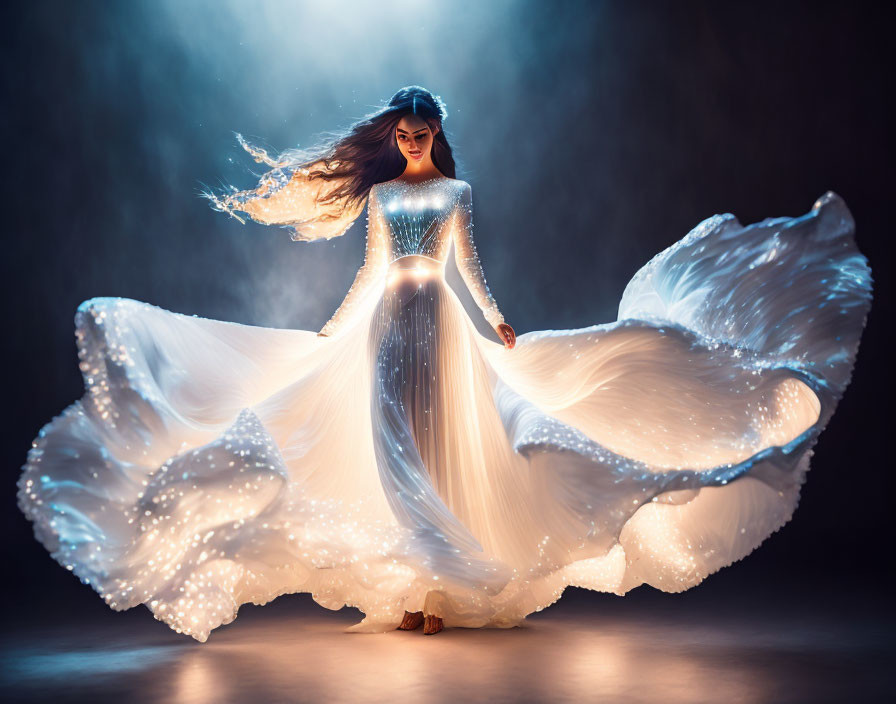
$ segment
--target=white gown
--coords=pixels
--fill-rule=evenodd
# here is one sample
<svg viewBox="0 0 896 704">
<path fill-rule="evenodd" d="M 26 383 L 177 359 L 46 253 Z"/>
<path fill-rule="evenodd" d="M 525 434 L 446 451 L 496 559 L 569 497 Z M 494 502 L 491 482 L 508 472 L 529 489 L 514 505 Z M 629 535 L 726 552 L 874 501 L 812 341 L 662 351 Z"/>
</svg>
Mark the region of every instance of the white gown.
<svg viewBox="0 0 896 704">
<path fill-rule="evenodd" d="M 512 626 L 557 600 L 568 585 L 621 594 L 644 583 L 669 592 L 683 591 L 747 554 L 792 517 L 816 441 L 849 381 L 870 299 L 870 271 L 853 240 L 854 223 L 842 199 L 829 191 L 802 217 L 769 219 L 744 228 L 731 214 L 712 216 L 641 269 L 625 288 L 617 322 L 578 329 L 523 333 L 512 350 L 479 334 L 442 274 L 452 243 L 465 281 L 492 326 L 503 319 L 486 285 L 472 239 L 471 189 L 464 181 L 438 177 L 418 184 L 390 182 L 375 185 L 369 197 L 366 259 L 345 301 L 319 337 L 315 332 L 249 326 L 173 313 L 143 302 L 118 298 L 88 299 L 76 311 L 76 338 L 87 393 L 39 431 L 19 482 L 18 504 L 53 557 L 120 611 L 143 603 L 171 628 L 205 642 L 212 629 L 232 621 L 242 603 L 262 604 L 284 593 L 308 592 L 325 608 L 358 607 L 366 616 L 356 630 L 394 629 L 405 610 L 437 613 L 447 626 Z"/>
</svg>

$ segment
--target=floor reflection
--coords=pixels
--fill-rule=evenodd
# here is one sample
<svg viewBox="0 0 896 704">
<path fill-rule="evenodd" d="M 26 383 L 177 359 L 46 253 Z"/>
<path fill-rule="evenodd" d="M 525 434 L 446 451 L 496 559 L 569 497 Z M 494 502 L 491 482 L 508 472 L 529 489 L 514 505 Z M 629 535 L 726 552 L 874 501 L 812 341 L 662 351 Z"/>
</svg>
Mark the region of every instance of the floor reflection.
<svg viewBox="0 0 896 704">
<path fill-rule="evenodd" d="M 526 627 L 506 631 L 450 629 L 434 637 L 402 632 L 373 635 L 344 633 L 358 613 L 325 611 L 297 594 L 261 607 L 244 607 L 235 623 L 214 632 L 204 645 L 173 633 L 145 613 L 114 614 L 120 619 L 82 625 L 45 625 L 43 630 L 7 637 L 2 646 L 4 692 L 21 701 L 175 701 L 187 704 L 231 702 L 410 701 L 420 702 L 491 701 L 729 702 L 874 701 L 889 688 L 888 663 L 892 661 L 887 624 L 893 619 L 879 619 L 868 613 L 833 616 L 822 609 L 738 613 L 725 606 L 691 608 L 647 608 L 597 608 L 570 600 L 531 618 Z"/>
</svg>

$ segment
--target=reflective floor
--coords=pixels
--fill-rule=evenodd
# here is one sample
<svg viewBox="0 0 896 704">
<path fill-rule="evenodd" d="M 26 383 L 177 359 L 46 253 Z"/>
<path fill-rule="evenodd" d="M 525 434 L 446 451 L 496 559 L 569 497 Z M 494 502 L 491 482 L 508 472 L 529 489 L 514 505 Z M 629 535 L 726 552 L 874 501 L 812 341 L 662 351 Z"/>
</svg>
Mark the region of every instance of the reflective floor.
<svg viewBox="0 0 896 704">
<path fill-rule="evenodd" d="M 556 606 L 531 617 L 525 627 L 505 631 L 452 629 L 431 637 L 418 632 L 393 632 L 379 635 L 347 634 L 342 630 L 360 618 L 355 611 L 330 612 L 314 604 L 307 595 L 287 595 L 263 607 L 245 606 L 235 622 L 214 632 L 205 645 L 177 635 L 141 608 L 116 614 L 100 603 L 63 616 L 46 614 L 8 629 L 1 645 L 4 701 L 90 701 L 210 703 L 233 702 L 459 702 L 463 701 L 754 702 L 882 702 L 893 689 L 892 607 L 888 596 L 830 590 L 825 594 L 798 586 L 787 589 L 696 590 L 675 596 L 641 588 L 623 599 L 571 590 Z"/>
</svg>

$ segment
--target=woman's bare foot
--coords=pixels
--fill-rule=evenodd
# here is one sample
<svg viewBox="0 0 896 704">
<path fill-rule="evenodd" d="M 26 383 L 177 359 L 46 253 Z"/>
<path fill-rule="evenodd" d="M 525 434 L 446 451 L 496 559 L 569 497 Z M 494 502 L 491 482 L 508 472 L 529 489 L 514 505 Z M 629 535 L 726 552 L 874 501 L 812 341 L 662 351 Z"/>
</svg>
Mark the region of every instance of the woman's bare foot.
<svg viewBox="0 0 896 704">
<path fill-rule="evenodd" d="M 424 616 L 422 611 L 412 612 L 405 611 L 405 614 L 402 622 L 397 628 L 397 630 L 414 630 L 420 627 L 424 622 Z"/>
<path fill-rule="evenodd" d="M 443 630 L 443 620 L 439 617 L 431 615 L 425 616 L 424 629 L 424 635 L 433 635 Z"/>
</svg>

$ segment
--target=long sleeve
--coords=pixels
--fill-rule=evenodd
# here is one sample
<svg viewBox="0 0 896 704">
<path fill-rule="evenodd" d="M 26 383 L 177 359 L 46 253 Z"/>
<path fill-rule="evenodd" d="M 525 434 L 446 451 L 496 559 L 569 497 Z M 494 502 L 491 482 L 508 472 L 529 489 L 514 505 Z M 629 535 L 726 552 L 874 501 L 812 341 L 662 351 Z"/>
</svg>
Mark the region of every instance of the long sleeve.
<svg viewBox="0 0 896 704">
<path fill-rule="evenodd" d="M 364 263 L 358 271 L 348 292 L 341 304 L 321 330 L 324 335 L 333 335 L 366 297 L 372 286 L 384 275 L 388 265 L 388 245 L 387 228 L 376 192 L 376 187 L 370 189 L 368 197 L 368 220 Z"/>
<path fill-rule="evenodd" d="M 457 204 L 452 225 L 456 263 L 461 274 L 475 301 L 482 311 L 487 321 L 494 327 L 505 321 L 488 288 L 472 235 L 473 226 L 472 215 L 472 190 L 469 184 L 465 183 Z"/>
</svg>

